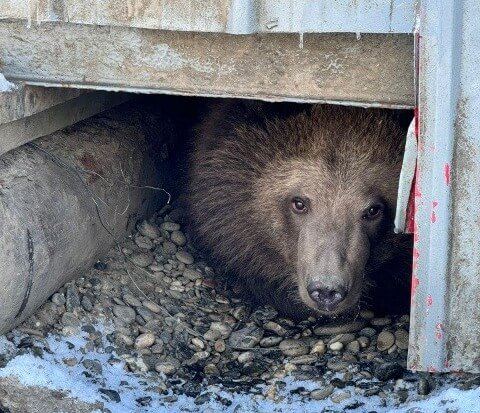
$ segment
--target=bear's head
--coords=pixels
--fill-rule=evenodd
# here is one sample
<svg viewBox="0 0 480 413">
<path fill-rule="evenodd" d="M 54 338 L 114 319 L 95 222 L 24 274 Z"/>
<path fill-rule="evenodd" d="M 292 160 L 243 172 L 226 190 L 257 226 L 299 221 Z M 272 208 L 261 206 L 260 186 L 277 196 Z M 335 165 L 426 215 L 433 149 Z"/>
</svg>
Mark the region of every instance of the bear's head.
<svg viewBox="0 0 480 413">
<path fill-rule="evenodd" d="M 363 293 L 370 283 L 369 273 L 390 255 L 395 254 L 388 245 L 393 235 L 393 223 L 404 140 L 404 135 L 391 119 L 374 112 L 354 112 L 357 117 L 350 116 L 340 119 L 336 112 L 329 113 L 323 109 L 308 115 L 297 116 L 289 122 L 273 123 L 267 126 L 267 138 L 273 136 L 278 145 L 275 149 L 275 154 L 259 173 L 253 184 L 253 204 L 252 213 L 256 220 L 272 238 L 272 243 L 287 263 L 291 263 L 293 270 L 289 276 L 298 290 L 299 299 L 316 313 L 322 315 L 336 315 L 358 307 Z"/>
</svg>

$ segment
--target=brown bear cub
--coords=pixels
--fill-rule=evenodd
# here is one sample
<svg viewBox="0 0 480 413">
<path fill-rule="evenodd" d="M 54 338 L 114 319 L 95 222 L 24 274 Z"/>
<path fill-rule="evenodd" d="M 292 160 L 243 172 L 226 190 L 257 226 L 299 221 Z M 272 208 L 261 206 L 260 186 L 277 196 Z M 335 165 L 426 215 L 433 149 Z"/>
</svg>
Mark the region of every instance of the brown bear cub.
<svg viewBox="0 0 480 413">
<path fill-rule="evenodd" d="M 393 233 L 393 224 L 398 184 L 406 133 L 394 116 L 383 110 L 324 105 L 302 106 L 301 110 L 276 112 L 275 105 L 229 101 L 224 101 L 214 107 L 198 128 L 192 157 L 187 195 L 192 229 L 197 242 L 222 270 L 241 283 L 249 296 L 258 304 L 271 304 L 284 315 L 298 320 L 308 316 L 334 316 L 356 312 L 369 299 L 377 309 L 384 311 L 405 311 L 409 301 L 411 238 Z"/>
</svg>

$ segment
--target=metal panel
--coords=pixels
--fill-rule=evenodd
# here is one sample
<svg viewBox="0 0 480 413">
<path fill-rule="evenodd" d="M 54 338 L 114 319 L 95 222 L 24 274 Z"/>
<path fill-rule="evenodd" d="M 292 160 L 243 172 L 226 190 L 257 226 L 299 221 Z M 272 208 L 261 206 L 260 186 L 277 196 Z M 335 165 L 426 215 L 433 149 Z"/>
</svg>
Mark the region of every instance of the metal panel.
<svg viewBox="0 0 480 413">
<path fill-rule="evenodd" d="M 480 20 L 480 5 L 477 0 L 423 0 L 420 7 L 419 80 L 419 134 L 415 197 L 415 238 L 409 361 L 409 368 L 416 370 L 441 371 L 462 370 L 474 372 L 480 371 L 480 343 L 478 338 L 480 327 L 480 124 L 477 117 L 480 112 L 480 49 L 480 32 L 477 25 Z"/>
<path fill-rule="evenodd" d="M 223 34 L 189 33 L 113 27 L 86 26 L 52 23 L 29 28 L 20 22 L 2 22 L 0 26 L 0 57 L 5 75 L 37 84 L 154 93 L 188 94 L 210 96 L 230 96 L 274 100 L 323 101 L 399 107 L 408 107 L 414 104 L 413 73 L 413 35 L 364 35 L 358 40 L 352 34 L 306 35 L 301 48 L 296 35 L 280 34 L 237 36 Z M 50 56 L 62 56 L 58 60 Z"/>
<path fill-rule="evenodd" d="M 301 33 L 316 32 L 391 33 L 412 33 L 413 29 L 415 0 L 226 0 L 54 0 L 3 0 L 0 5 L 0 18 L 27 19 L 31 22 L 49 22 L 58 21 L 82 24 L 132 27 L 165 30 L 209 32 L 219 32 L 235 34 L 244 34 L 274 32 Z"/>
</svg>

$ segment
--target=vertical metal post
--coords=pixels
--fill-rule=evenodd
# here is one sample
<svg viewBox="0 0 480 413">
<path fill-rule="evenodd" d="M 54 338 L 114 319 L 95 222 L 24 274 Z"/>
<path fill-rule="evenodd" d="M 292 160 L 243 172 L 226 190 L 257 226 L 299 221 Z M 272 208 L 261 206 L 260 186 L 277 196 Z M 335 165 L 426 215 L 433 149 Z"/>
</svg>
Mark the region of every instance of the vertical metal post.
<svg viewBox="0 0 480 413">
<path fill-rule="evenodd" d="M 480 4 L 473 0 L 424 0 L 420 2 L 419 14 L 420 24 L 418 66 L 418 152 L 415 195 L 415 238 L 412 286 L 412 306 L 410 344 L 408 366 L 414 370 L 439 371 L 461 370 L 480 371 L 480 348 L 478 342 L 478 334 L 480 327 L 480 255 L 480 237 L 479 233 L 480 203 L 471 206 L 470 201 L 480 201 L 480 129 L 478 120 L 480 93 L 480 73 L 477 66 L 480 60 L 478 23 L 480 19 Z M 461 152 L 466 142 L 474 152 Z M 469 202 L 469 211 L 457 207 Z M 463 242 L 466 233 L 470 242 Z M 460 225 L 466 232 L 458 233 Z M 463 179 L 471 173 L 471 179 Z M 471 127 L 465 129 L 466 121 Z"/>
</svg>

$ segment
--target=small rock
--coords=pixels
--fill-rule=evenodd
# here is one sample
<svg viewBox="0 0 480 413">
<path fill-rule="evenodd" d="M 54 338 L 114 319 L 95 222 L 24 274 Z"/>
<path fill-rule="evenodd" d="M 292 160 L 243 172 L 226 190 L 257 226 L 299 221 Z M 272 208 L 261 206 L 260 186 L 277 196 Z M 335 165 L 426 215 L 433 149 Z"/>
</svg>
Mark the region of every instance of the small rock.
<svg viewBox="0 0 480 413">
<path fill-rule="evenodd" d="M 128 324 L 134 321 L 136 316 L 135 310 L 127 306 L 115 305 L 113 308 L 113 314 L 117 317 L 123 322 L 127 324 Z"/>
<path fill-rule="evenodd" d="M 362 329 L 366 324 L 366 320 L 356 320 L 349 322 L 335 322 L 328 324 L 319 326 L 314 329 L 314 334 L 319 336 L 328 335 L 332 335 L 344 333 L 351 333 L 356 332 Z"/>
<path fill-rule="evenodd" d="M 395 331 L 395 343 L 400 350 L 404 350 L 408 349 L 409 337 L 409 335 L 407 331 L 403 329 L 400 329 Z"/>
<path fill-rule="evenodd" d="M 361 348 L 363 349 L 368 347 L 370 343 L 370 339 L 369 338 L 364 336 L 359 336 L 357 340 Z"/>
<path fill-rule="evenodd" d="M 127 304 L 132 307 L 140 307 L 142 304 L 142 302 L 134 296 L 131 294 L 124 294 L 123 297 L 123 301 Z"/>
<path fill-rule="evenodd" d="M 139 248 L 149 250 L 153 248 L 155 246 L 154 245 L 151 239 L 147 237 L 141 236 L 136 236 L 135 238 L 135 242 L 136 244 Z"/>
<path fill-rule="evenodd" d="M 418 393 L 418 394 L 423 396 L 428 395 L 431 391 L 431 387 L 429 381 L 425 378 L 423 377 L 419 380 L 417 389 Z"/>
<path fill-rule="evenodd" d="M 297 340 L 289 339 L 285 339 L 279 344 L 279 348 L 282 352 L 284 354 L 288 356 L 298 356 L 305 355 L 309 353 L 309 349 L 307 345 L 301 341 Z"/>
<path fill-rule="evenodd" d="M 339 334 L 330 339 L 329 344 L 333 343 L 338 341 L 345 345 L 355 340 L 355 335 L 351 333 L 346 333 L 342 334 Z"/>
<path fill-rule="evenodd" d="M 331 386 L 327 386 L 327 387 L 320 389 L 313 390 L 310 394 L 310 397 L 315 400 L 323 400 L 330 396 L 333 392 L 335 387 Z"/>
<path fill-rule="evenodd" d="M 362 312 L 361 310 L 359 315 L 364 319 L 369 320 L 374 318 L 374 313 L 372 311 L 368 310 L 363 310 Z"/>
<path fill-rule="evenodd" d="M 153 333 L 143 333 L 136 338 L 134 344 L 136 349 L 143 349 L 151 347 L 155 342 L 155 337 Z"/>
<path fill-rule="evenodd" d="M 395 335 L 388 331 L 383 331 L 378 335 L 377 340 L 377 348 L 379 351 L 383 351 L 387 350 L 394 345 L 395 341 Z"/>
<path fill-rule="evenodd" d="M 89 297 L 85 296 L 83 296 L 81 300 L 81 304 L 85 311 L 90 312 L 93 310 L 93 304 Z"/>
<path fill-rule="evenodd" d="M 317 356 L 314 354 L 306 354 L 308 355 L 303 355 L 295 357 L 289 360 L 291 364 L 298 365 L 307 365 L 315 363 L 317 360 Z"/>
<path fill-rule="evenodd" d="M 173 363 L 169 362 L 162 362 L 155 365 L 155 369 L 157 372 L 165 374 L 167 376 L 172 375 L 177 369 L 177 368 Z"/>
<path fill-rule="evenodd" d="M 323 355 L 326 351 L 326 346 L 323 340 L 318 340 L 313 346 L 311 352 L 313 354 Z"/>
<path fill-rule="evenodd" d="M 342 343 L 338 341 L 329 345 L 329 349 L 333 351 L 341 351 L 344 347 L 343 343 Z"/>
<path fill-rule="evenodd" d="M 205 345 L 203 341 L 200 339 L 196 337 L 193 337 L 191 341 L 194 346 L 200 350 L 204 350 L 205 349 Z"/>
<path fill-rule="evenodd" d="M 374 337 L 376 335 L 376 331 L 374 328 L 368 327 L 362 328 L 359 332 L 360 335 L 370 338 Z"/>
<path fill-rule="evenodd" d="M 191 281 L 195 281 L 198 279 L 202 278 L 202 274 L 201 273 L 197 271 L 192 269 L 186 268 L 183 273 L 183 276 L 189 280 Z"/>
<path fill-rule="evenodd" d="M 370 320 L 370 324 L 373 326 L 381 327 L 384 326 L 391 324 L 391 319 L 386 317 L 382 317 L 384 318 L 374 318 Z"/>
<path fill-rule="evenodd" d="M 375 377 L 382 381 L 387 381 L 391 379 L 398 379 L 402 377 L 404 373 L 404 368 L 397 363 L 393 362 L 387 362 L 389 363 L 384 363 L 377 366 L 374 373 Z"/>
<path fill-rule="evenodd" d="M 273 347 L 279 344 L 283 339 L 282 337 L 276 336 L 268 336 L 270 337 L 265 337 L 261 339 L 259 345 L 266 348 Z"/>
<path fill-rule="evenodd" d="M 142 304 L 146 308 L 150 311 L 157 314 L 161 312 L 162 308 L 157 304 L 151 301 L 144 300 Z"/>
<path fill-rule="evenodd" d="M 243 364 L 253 361 L 254 357 L 254 353 L 252 351 L 249 351 L 241 353 L 240 354 L 238 357 L 238 361 Z"/>
<path fill-rule="evenodd" d="M 222 339 L 220 339 L 215 341 L 214 346 L 215 351 L 221 353 L 225 351 L 226 349 L 226 345 L 224 340 Z"/>
<path fill-rule="evenodd" d="M 65 305 L 68 312 L 72 312 L 79 307 L 80 307 L 80 299 L 77 288 L 73 285 L 69 285 L 66 290 L 66 301 Z"/>
<path fill-rule="evenodd" d="M 186 240 L 187 242 L 185 235 L 180 231 L 176 230 L 171 233 L 171 237 L 170 238 L 172 242 L 179 246 L 183 246 L 186 244 Z"/>
<path fill-rule="evenodd" d="M 147 267 L 153 262 L 154 258 L 153 254 L 146 252 L 134 252 L 130 257 L 131 262 L 135 265 L 142 268 Z"/>
<path fill-rule="evenodd" d="M 343 392 L 338 392 L 331 395 L 330 399 L 335 403 L 340 403 L 346 400 L 351 397 L 351 393 L 348 391 L 341 391 Z"/>
<path fill-rule="evenodd" d="M 60 293 L 56 293 L 52 296 L 51 300 L 54 304 L 58 306 L 62 306 L 65 305 L 66 300 L 64 295 Z"/>
<path fill-rule="evenodd" d="M 358 353 L 360 350 L 360 345 L 359 341 L 355 340 L 347 344 L 346 349 L 351 352 L 356 353 Z"/>
<path fill-rule="evenodd" d="M 242 350 L 247 350 L 257 345 L 263 337 L 264 331 L 260 328 L 254 325 L 250 325 L 239 330 L 235 331 L 230 335 L 229 340 L 229 344 L 233 349 Z"/>
<path fill-rule="evenodd" d="M 185 251 L 181 250 L 183 251 L 177 251 L 177 253 L 175 255 L 176 258 L 181 262 L 187 265 L 193 264 L 194 260 L 193 256 L 189 253 Z"/>
<path fill-rule="evenodd" d="M 225 339 L 229 337 L 232 331 L 232 329 L 228 324 L 220 322 L 212 322 L 210 326 L 210 330 L 219 334 L 218 338 L 222 338 Z"/>
<path fill-rule="evenodd" d="M 177 248 L 175 244 L 173 242 L 169 241 L 164 241 L 162 244 L 162 248 L 164 253 L 167 255 L 172 255 L 176 253 L 177 252 Z"/>
<path fill-rule="evenodd" d="M 287 330 L 277 323 L 273 321 L 267 321 L 263 326 L 263 328 L 267 331 L 273 332 L 274 333 L 279 336 L 284 336 L 288 334 Z"/>
<path fill-rule="evenodd" d="M 147 221 L 143 221 L 137 228 L 140 234 L 151 239 L 155 239 L 160 237 L 160 231 L 158 227 L 154 224 L 150 223 Z"/>
<path fill-rule="evenodd" d="M 180 225 L 176 223 L 165 221 L 167 222 L 163 222 L 160 226 L 160 228 L 169 232 L 177 231 L 180 229 Z"/>
<path fill-rule="evenodd" d="M 119 403 L 121 400 L 119 393 L 117 391 L 110 389 L 100 388 L 98 391 L 103 394 L 107 396 L 108 398 L 114 402 Z"/>
</svg>

